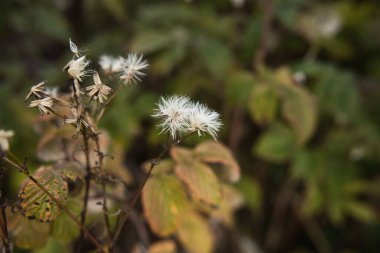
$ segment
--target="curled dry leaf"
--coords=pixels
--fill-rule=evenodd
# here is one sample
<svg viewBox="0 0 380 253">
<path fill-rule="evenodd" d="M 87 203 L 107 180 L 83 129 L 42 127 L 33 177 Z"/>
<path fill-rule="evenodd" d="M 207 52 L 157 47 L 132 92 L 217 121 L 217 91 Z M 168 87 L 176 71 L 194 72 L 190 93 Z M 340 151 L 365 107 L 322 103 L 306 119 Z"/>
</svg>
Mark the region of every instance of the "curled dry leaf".
<svg viewBox="0 0 380 253">
<path fill-rule="evenodd" d="M 13 241 L 18 248 L 27 249 L 34 249 L 43 248 L 47 242 L 50 229 L 50 224 L 38 222 L 34 220 L 30 220 L 21 215 L 12 213 L 10 209 L 7 207 L 8 230 L 12 235 Z"/>
<path fill-rule="evenodd" d="M 219 183 L 217 178 L 211 168 L 197 160 L 193 158 L 192 152 L 186 149 L 178 147 L 175 147 L 170 150 L 171 156 L 176 160 L 175 172 L 180 179 L 185 183 L 189 190 L 191 195 L 195 200 L 199 200 L 204 202 L 213 206 L 218 206 L 221 196 Z"/>
<path fill-rule="evenodd" d="M 29 178 L 24 183 L 19 192 L 20 205 L 22 209 L 22 213 L 29 219 L 35 219 L 41 222 L 49 222 L 53 221 L 61 214 L 61 210 L 55 201 Z M 41 167 L 34 173 L 33 177 L 61 204 L 59 205 L 66 206 L 68 195 L 68 184 L 63 178 L 50 167 Z"/>
<path fill-rule="evenodd" d="M 211 165 L 216 168 L 215 170 L 217 175 L 221 175 L 224 180 L 231 182 L 237 182 L 240 178 L 240 168 L 234 157 L 229 149 L 224 145 L 219 142 L 211 141 L 207 141 L 195 146 L 194 153 L 195 157 L 201 161 Z M 221 167 L 221 173 L 217 170 Z"/>
</svg>

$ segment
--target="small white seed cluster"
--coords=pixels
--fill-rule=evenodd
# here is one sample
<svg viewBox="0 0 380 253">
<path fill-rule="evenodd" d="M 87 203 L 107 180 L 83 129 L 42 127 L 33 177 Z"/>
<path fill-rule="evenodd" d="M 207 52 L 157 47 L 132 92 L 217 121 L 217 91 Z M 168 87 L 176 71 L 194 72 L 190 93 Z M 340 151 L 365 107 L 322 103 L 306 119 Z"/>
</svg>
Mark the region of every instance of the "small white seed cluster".
<svg viewBox="0 0 380 253">
<path fill-rule="evenodd" d="M 69 39 L 69 46 L 73 55 L 72 59 L 65 65 L 63 69 L 73 81 L 71 86 L 72 92 L 71 100 L 67 101 L 61 98 L 58 93 L 58 89 L 54 89 L 45 87 L 45 82 L 32 86 L 25 100 L 26 101 L 32 97 L 36 99 L 30 102 L 29 107 L 37 107 L 42 115 L 52 112 L 58 114 L 53 108 L 56 104 L 71 108 L 71 116 L 64 115 L 64 123 L 75 125 L 78 132 L 83 128 L 87 128 L 91 127 L 91 119 L 88 112 L 89 105 L 94 101 L 98 106 L 96 112 L 101 112 L 114 90 L 102 82 L 98 72 L 90 68 L 90 61 L 82 54 L 84 50 L 78 49 L 77 45 Z M 122 81 L 121 85 L 136 83 L 146 74 L 141 71 L 149 66 L 142 56 L 134 54 L 129 54 L 127 58 L 120 57 L 116 58 L 108 56 L 101 56 L 99 64 L 106 75 L 114 73 Z M 83 88 L 85 77 L 92 75 L 93 84 Z"/>
<path fill-rule="evenodd" d="M 157 127 L 161 128 L 161 133 L 166 132 L 170 134 L 173 139 L 175 139 L 186 134 L 196 132 L 200 136 L 204 133 L 209 133 L 216 141 L 217 137 L 217 132 L 221 129 L 222 124 L 219 113 L 216 112 L 210 109 L 205 105 L 198 102 L 193 102 L 186 96 L 171 96 L 169 97 L 161 97 L 160 101 L 159 101 L 152 117 L 157 118 L 161 121 Z"/>
</svg>

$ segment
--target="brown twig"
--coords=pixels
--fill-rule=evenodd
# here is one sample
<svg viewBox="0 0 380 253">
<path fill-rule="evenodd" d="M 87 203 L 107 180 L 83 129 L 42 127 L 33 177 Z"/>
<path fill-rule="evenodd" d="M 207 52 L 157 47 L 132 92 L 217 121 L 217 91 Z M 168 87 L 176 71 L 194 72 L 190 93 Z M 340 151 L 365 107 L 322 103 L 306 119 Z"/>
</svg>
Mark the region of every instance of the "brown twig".
<svg viewBox="0 0 380 253">
<path fill-rule="evenodd" d="M 255 54 L 253 64 L 253 69 L 256 70 L 261 67 L 264 63 L 267 52 L 268 46 L 268 40 L 270 32 L 270 29 L 272 18 L 273 5 L 272 0 L 264 0 L 263 12 L 263 16 L 261 28 L 261 32 L 260 43 L 258 48 Z"/>
<path fill-rule="evenodd" d="M 88 201 L 89 197 L 89 193 L 91 181 L 91 170 L 89 152 L 89 139 L 86 128 L 83 128 L 82 133 L 84 145 L 84 150 L 86 163 L 86 167 L 85 188 L 85 192 L 83 202 L 83 206 L 81 214 L 81 223 L 84 227 L 85 226 L 87 211 Z M 80 236 L 80 241 L 82 241 L 84 237 L 83 231 L 81 231 Z"/>
<path fill-rule="evenodd" d="M 94 244 L 99 252 L 104 252 L 101 245 L 97 240 L 89 231 L 85 226 L 83 226 L 81 222 L 76 218 L 74 214 L 73 214 L 55 198 L 53 194 L 52 194 L 41 184 L 32 176 L 27 173 L 24 174 L 34 183 L 57 204 L 58 208 L 63 211 L 80 227 L 81 231 L 83 231 Z M 13 161 L 11 160 L 7 157 L 5 157 L 4 160 L 15 167 L 20 171 L 27 171 L 27 170 L 24 165 L 21 164 L 17 161 Z"/>
<path fill-rule="evenodd" d="M 118 92 L 123 86 L 120 84 L 108 99 L 100 109 L 100 110 L 96 117 L 95 125 L 99 125 L 98 124 L 102 117 L 104 113 L 106 108 L 111 102 L 115 97 Z"/>
<path fill-rule="evenodd" d="M 329 242 L 318 223 L 313 217 L 306 217 L 300 213 L 300 209 L 302 198 L 299 196 L 294 199 L 293 208 L 298 217 L 310 238 L 316 248 L 317 252 L 322 253 L 330 253 L 334 252 Z"/>
<path fill-rule="evenodd" d="M 291 203 L 294 194 L 294 183 L 292 179 L 288 178 L 277 196 L 274 207 L 273 208 L 273 212 L 270 225 L 266 236 L 264 244 L 264 248 L 268 251 L 276 251 L 281 239 L 283 230 L 281 224 L 281 223 L 285 218 L 285 214 L 287 209 Z"/>
<path fill-rule="evenodd" d="M 3 243 L 4 248 L 6 253 L 11 253 L 10 246 L 10 242 L 9 238 L 7 221 L 6 212 L 6 200 L 2 197 L 2 193 L 0 188 L 0 202 L 1 200 L 0 207 L 1 214 L 0 217 L 0 225 L 1 233 L 0 237 Z M 4 158 L 5 154 L 0 150 L 0 180 L 2 177 L 3 173 L 5 169 L 4 166 Z"/>
<path fill-rule="evenodd" d="M 159 155 L 154 159 L 151 161 L 149 170 L 143 180 L 139 186 L 138 190 L 135 193 L 129 205 L 127 210 L 125 211 L 124 216 L 121 217 L 120 222 L 118 222 L 118 226 L 114 235 L 111 250 L 113 249 L 115 245 L 123 227 L 128 218 L 129 215 L 135 205 L 141 194 L 143 189 L 147 182 L 155 166 L 157 166 L 165 153 L 173 146 L 177 145 L 190 136 L 197 131 L 193 131 L 186 135 L 182 138 L 170 144 L 165 145 L 163 149 Z"/>
<path fill-rule="evenodd" d="M 112 238 L 112 233 L 109 219 L 108 214 L 107 201 L 106 188 L 106 184 L 105 180 L 102 180 L 102 185 L 101 183 L 102 188 L 103 206 L 103 214 L 107 232 L 107 243 L 108 251 L 111 252 Z M 99 170 L 103 171 L 103 166 L 104 154 L 101 150 L 99 139 L 99 134 L 95 134 L 94 133 L 93 138 L 96 144 L 97 153 Z"/>
</svg>

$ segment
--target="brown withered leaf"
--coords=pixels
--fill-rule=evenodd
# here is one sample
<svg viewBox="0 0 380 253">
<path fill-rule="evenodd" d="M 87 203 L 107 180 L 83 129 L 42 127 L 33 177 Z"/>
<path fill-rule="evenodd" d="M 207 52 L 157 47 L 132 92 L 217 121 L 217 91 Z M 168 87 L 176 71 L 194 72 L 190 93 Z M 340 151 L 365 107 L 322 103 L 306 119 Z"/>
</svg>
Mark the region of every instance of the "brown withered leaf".
<svg viewBox="0 0 380 253">
<path fill-rule="evenodd" d="M 12 213 L 8 208 L 7 213 L 8 223 L 8 227 L 9 231 L 12 236 L 12 240 L 18 248 L 27 249 L 32 249 L 43 248 L 47 242 L 50 229 L 50 224 L 38 222 L 34 220 L 30 220 L 21 215 Z"/>
<path fill-rule="evenodd" d="M 178 147 L 173 147 L 170 152 L 172 157 L 176 160 L 175 171 L 176 175 L 185 183 L 189 190 L 191 195 L 194 199 L 202 201 L 213 206 L 217 206 L 220 200 L 221 195 L 219 183 L 217 178 L 211 168 L 197 160 L 193 158 L 193 153 L 186 149 Z"/>
<path fill-rule="evenodd" d="M 237 182 L 240 178 L 240 168 L 234 157 L 228 148 L 224 145 L 219 142 L 211 141 L 206 141 L 196 146 L 194 150 L 194 156 L 201 161 L 211 165 L 215 169 L 217 175 L 230 182 Z M 219 167 L 221 170 L 222 175 L 218 172 Z"/>
<path fill-rule="evenodd" d="M 244 200 L 243 197 L 240 192 L 239 192 L 235 189 L 227 184 L 223 184 L 222 187 L 222 199 L 218 207 L 210 210 L 211 212 L 211 216 L 218 219 L 222 222 L 227 226 L 231 226 L 231 228 L 234 224 L 234 220 L 233 217 L 234 211 L 240 207 L 244 204 Z"/>
<path fill-rule="evenodd" d="M 35 219 L 41 222 L 50 222 L 55 220 L 61 213 L 60 208 L 54 200 L 30 179 L 27 179 L 24 183 L 19 192 L 20 205 L 22 209 L 23 214 L 30 219 Z M 33 176 L 49 193 L 53 195 L 56 200 L 58 200 L 61 205 L 66 206 L 68 195 L 68 185 L 66 181 L 50 167 L 40 167 L 34 174 Z"/>
<path fill-rule="evenodd" d="M 184 188 L 178 178 L 172 175 L 159 174 L 161 175 L 155 175 L 148 179 L 142 193 L 142 201 L 144 209 L 144 213 L 151 228 L 158 236 L 167 236 L 174 232 L 177 228 L 178 224 L 178 220 L 189 208 L 190 204 Z"/>
</svg>

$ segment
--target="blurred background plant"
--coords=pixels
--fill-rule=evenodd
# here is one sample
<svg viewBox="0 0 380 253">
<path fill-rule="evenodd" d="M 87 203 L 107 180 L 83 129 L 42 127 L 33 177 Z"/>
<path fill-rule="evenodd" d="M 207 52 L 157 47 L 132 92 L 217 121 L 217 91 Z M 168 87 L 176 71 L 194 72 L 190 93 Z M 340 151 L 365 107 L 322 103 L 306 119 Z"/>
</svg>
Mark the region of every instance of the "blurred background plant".
<svg viewBox="0 0 380 253">
<path fill-rule="evenodd" d="M 151 65 L 148 76 L 143 85 L 126 90 L 115 99 L 102 123 L 121 150 L 129 173 L 136 178 L 142 177 L 140 165 L 149 158 L 154 157 L 165 139 L 156 129 L 150 117 L 155 103 L 161 94 L 185 94 L 207 103 L 222 115 L 224 129 L 220 139 L 230 148 L 238 159 L 242 172 L 241 181 L 236 185 L 246 202 L 235 214 L 235 221 L 225 228 L 215 227 L 214 237 L 218 239 L 214 252 L 377 252 L 380 245 L 379 236 L 380 180 L 380 105 L 380 74 L 380 2 L 367 0 L 361 1 L 348 0 L 328 1 L 276 0 L 140 1 L 106 0 L 41 0 L 27 1 L 7 0 L 0 3 L 0 35 L 1 39 L 0 78 L 0 128 L 13 129 L 16 134 L 12 139 L 13 153 L 34 154 L 39 136 L 28 127 L 37 117 L 21 103 L 32 84 L 45 80 L 51 85 L 66 89 L 64 74 L 57 66 L 64 66 L 69 59 L 67 53 L 68 37 L 89 49 L 91 58 L 94 62 L 105 52 L 116 55 L 121 55 L 131 51 L 144 54 Z M 16 196 L 22 177 L 9 169 L 1 184 L 3 192 Z M 50 240 L 45 248 L 34 252 L 58 252 L 63 250 L 56 241 Z M 194 145 L 196 140 L 190 137 L 184 144 Z"/>
</svg>

